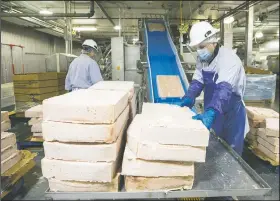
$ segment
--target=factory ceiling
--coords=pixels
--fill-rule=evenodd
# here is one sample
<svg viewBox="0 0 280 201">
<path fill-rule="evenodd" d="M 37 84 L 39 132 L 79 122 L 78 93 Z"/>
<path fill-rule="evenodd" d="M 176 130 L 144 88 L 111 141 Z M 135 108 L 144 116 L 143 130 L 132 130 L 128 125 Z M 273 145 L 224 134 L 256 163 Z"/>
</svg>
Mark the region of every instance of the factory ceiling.
<svg viewBox="0 0 280 201">
<path fill-rule="evenodd" d="M 129 37 L 133 37 L 137 36 L 139 30 L 138 25 L 138 21 L 144 18 L 155 18 L 163 16 L 168 17 L 170 24 L 190 23 L 194 20 L 207 20 L 211 21 L 219 19 L 225 14 L 230 11 L 234 12 L 234 40 L 241 41 L 246 39 L 244 37 L 246 9 L 238 10 L 234 9 L 246 1 L 181 1 L 152 1 L 94 1 L 94 15 L 90 18 L 77 16 L 81 14 L 89 13 L 90 9 L 90 1 L 70 1 L 70 5 L 68 8 L 68 14 L 73 15 L 71 18 L 72 28 L 91 27 L 95 28 L 91 31 L 73 31 L 74 36 L 73 39 L 77 40 L 90 37 L 97 39 L 107 39 L 114 36 L 118 36 L 119 31 L 114 29 L 120 22 L 122 35 Z M 23 26 L 32 27 L 40 31 L 55 35 L 63 36 L 65 21 L 63 17 L 54 16 L 59 13 L 61 14 L 65 13 L 65 1 L 8 1 L 2 0 L 1 9 L 5 17 L 2 17 L 3 20 Z M 279 1 L 259 1 L 254 5 L 255 21 L 254 25 L 256 31 L 262 29 L 266 38 L 272 38 L 279 35 Z M 54 13 L 48 16 L 43 14 L 39 14 L 40 11 L 47 11 Z M 18 16 L 12 17 L 8 15 L 27 15 L 25 16 Z M 30 14 L 34 15 L 29 17 Z"/>
</svg>

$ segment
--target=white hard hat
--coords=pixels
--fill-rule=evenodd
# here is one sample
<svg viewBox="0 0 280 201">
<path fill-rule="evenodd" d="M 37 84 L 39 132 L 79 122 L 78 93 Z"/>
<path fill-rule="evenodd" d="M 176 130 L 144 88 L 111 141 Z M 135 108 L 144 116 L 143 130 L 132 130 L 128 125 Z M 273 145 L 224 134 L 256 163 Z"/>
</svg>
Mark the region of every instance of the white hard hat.
<svg viewBox="0 0 280 201">
<path fill-rule="evenodd" d="M 91 47 L 97 50 L 97 44 L 94 40 L 90 39 L 86 39 L 83 43 L 82 46 L 85 46 L 83 45 Z"/>
<path fill-rule="evenodd" d="M 203 22 L 199 22 L 193 25 L 190 31 L 190 42 L 189 46 L 191 46 L 192 47 L 197 45 L 219 32 L 219 30 L 214 28 L 211 24 L 205 21 L 201 21 Z"/>
</svg>

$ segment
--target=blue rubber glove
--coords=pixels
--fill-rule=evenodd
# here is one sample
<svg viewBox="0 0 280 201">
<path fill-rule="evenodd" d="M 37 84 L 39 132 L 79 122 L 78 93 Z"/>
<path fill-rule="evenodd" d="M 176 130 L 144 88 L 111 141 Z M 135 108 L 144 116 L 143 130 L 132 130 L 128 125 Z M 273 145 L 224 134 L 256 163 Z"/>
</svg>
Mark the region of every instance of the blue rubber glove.
<svg viewBox="0 0 280 201">
<path fill-rule="evenodd" d="M 199 120 L 201 120 L 205 126 L 206 126 L 209 131 L 210 129 L 211 128 L 217 114 L 217 112 L 213 109 L 209 108 L 211 109 L 206 110 L 204 113 L 193 116 L 192 119 Z"/>
<path fill-rule="evenodd" d="M 192 108 L 195 102 L 194 100 L 190 98 L 185 96 L 184 98 L 183 96 L 182 103 L 179 105 L 182 107 L 186 107 L 184 106 L 191 108 Z"/>
</svg>

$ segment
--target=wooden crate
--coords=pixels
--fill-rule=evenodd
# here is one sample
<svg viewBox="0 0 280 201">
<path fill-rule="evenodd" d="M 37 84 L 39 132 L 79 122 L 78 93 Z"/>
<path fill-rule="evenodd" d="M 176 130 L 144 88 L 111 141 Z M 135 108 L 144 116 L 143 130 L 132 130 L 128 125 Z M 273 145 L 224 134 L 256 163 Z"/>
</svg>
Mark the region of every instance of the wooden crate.
<svg viewBox="0 0 280 201">
<path fill-rule="evenodd" d="M 66 73 L 49 72 L 45 73 L 38 73 L 22 74 L 18 74 L 13 76 L 13 81 L 18 81 L 35 80 L 51 80 L 64 78 L 66 77 Z"/>
<path fill-rule="evenodd" d="M 23 89 L 21 88 L 27 89 L 34 88 L 51 87 L 59 86 L 63 85 L 64 87 L 65 83 L 65 79 L 63 78 L 59 79 L 49 80 L 15 80 L 14 83 L 14 88 L 17 89 Z"/>
<path fill-rule="evenodd" d="M 52 92 L 43 94 L 32 95 L 34 94 L 15 94 L 16 101 L 19 102 L 34 102 L 43 101 L 45 99 L 59 95 L 59 92 L 58 91 L 54 91 L 56 92 Z"/>
<path fill-rule="evenodd" d="M 246 74 L 273 74 L 271 71 L 257 68 L 247 66 L 246 68 L 245 66 L 245 70 Z"/>
</svg>

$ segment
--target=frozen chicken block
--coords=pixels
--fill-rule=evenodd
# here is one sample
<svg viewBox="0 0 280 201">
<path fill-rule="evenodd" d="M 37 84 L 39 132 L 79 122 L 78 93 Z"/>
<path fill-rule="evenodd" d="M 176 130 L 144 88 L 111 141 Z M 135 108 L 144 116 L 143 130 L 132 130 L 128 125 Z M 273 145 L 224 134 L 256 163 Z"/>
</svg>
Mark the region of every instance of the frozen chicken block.
<svg viewBox="0 0 280 201">
<path fill-rule="evenodd" d="M 127 131 L 128 135 L 136 138 L 140 141 L 146 141 L 155 142 L 160 144 L 179 145 L 183 145 L 198 146 L 207 147 L 209 139 L 209 132 L 202 122 L 197 120 L 194 120 L 186 114 L 187 115 L 169 116 L 168 112 L 165 116 L 152 116 L 147 113 L 145 114 L 137 114 L 130 125 Z"/>
<path fill-rule="evenodd" d="M 133 152 L 127 147 L 126 146 L 123 158 L 122 171 L 122 175 L 131 176 L 155 177 L 162 177 L 183 176 L 194 176 L 194 163 L 192 162 L 182 163 L 184 162 L 165 162 L 153 161 L 149 161 L 138 159 L 137 158 Z"/>
<path fill-rule="evenodd" d="M 265 108 L 254 107 L 250 106 L 246 106 L 246 108 L 247 114 L 249 119 L 256 121 L 264 121 L 266 117 L 267 118 L 278 118 L 279 120 L 279 113 L 271 109 Z"/>
<path fill-rule="evenodd" d="M 268 157 L 274 161 L 277 162 L 279 162 L 279 153 L 277 154 L 272 152 L 264 146 L 263 145 L 259 143 L 258 145 L 258 149 L 262 152 Z"/>
<path fill-rule="evenodd" d="M 168 190 L 179 189 L 183 189 L 187 190 L 192 189 L 194 178 L 193 176 L 183 177 L 141 177 L 129 176 L 125 176 L 125 188 L 127 192 L 143 191 L 160 190 Z"/>
<path fill-rule="evenodd" d="M 112 182 L 103 183 L 101 182 L 88 182 L 68 181 L 64 181 L 51 178 L 48 180 L 50 191 L 55 192 L 118 192 L 120 174 L 117 174 L 113 180 Z"/>
<path fill-rule="evenodd" d="M 41 118 L 34 117 L 32 118 L 28 121 L 28 125 L 31 126 L 38 123 L 42 123 L 43 119 Z"/>
<path fill-rule="evenodd" d="M 257 138 L 258 143 L 259 143 L 273 153 L 278 154 L 279 154 L 279 146 L 274 146 L 270 144 L 270 143 L 259 137 L 260 138 Z"/>
<path fill-rule="evenodd" d="M 86 143 L 101 142 L 110 143 L 115 142 L 123 127 L 126 123 L 128 119 L 129 107 L 127 106 L 126 108 L 113 124 L 97 124 L 93 125 L 89 124 L 84 124 L 68 123 L 48 121 L 44 121 L 42 125 L 43 135 L 45 141 L 76 142 L 74 143 L 82 142 L 88 142 Z"/>
<path fill-rule="evenodd" d="M 270 144 L 274 146 L 278 146 L 279 148 L 279 138 L 275 137 L 271 137 L 266 135 L 266 129 L 264 128 L 259 128 L 257 134 L 258 134 L 258 138 L 259 137 L 270 143 Z"/>
<path fill-rule="evenodd" d="M 42 133 L 41 133 L 33 133 L 33 137 L 41 137 L 42 139 L 43 135 Z"/>
<path fill-rule="evenodd" d="M 136 99 L 136 95 L 135 93 L 130 101 L 129 99 L 129 103 L 130 115 L 129 115 L 131 120 L 135 117 L 137 110 Z"/>
<path fill-rule="evenodd" d="M 181 107 L 177 105 L 168 104 L 160 103 L 148 103 L 144 102 L 142 108 L 142 112 L 141 114 L 155 115 L 158 116 L 164 116 L 166 115 L 176 117 L 180 115 L 190 118 L 196 114 L 187 107 Z"/>
<path fill-rule="evenodd" d="M 4 161 L 5 160 L 17 152 L 17 144 L 13 144 L 15 145 L 11 145 L 5 148 L 1 149 L 1 161 Z"/>
<path fill-rule="evenodd" d="M 16 142 L 16 137 L 14 133 L 6 132 L 2 132 L 1 135 L 1 152 L 3 148 L 4 149 L 10 146 L 15 144 Z"/>
<path fill-rule="evenodd" d="M 116 142 L 111 144 L 103 144 L 75 143 L 71 143 L 49 142 L 44 141 L 44 149 L 45 157 L 49 159 L 55 159 L 69 161 L 93 162 L 109 162 L 116 161 L 122 144 L 123 138 L 124 129 L 122 129 Z"/>
<path fill-rule="evenodd" d="M 158 31 L 162 32 L 165 31 L 165 27 L 164 24 L 160 23 L 148 23 L 148 30 L 151 32 Z"/>
<path fill-rule="evenodd" d="M 130 81 L 100 81 L 89 88 L 89 89 L 100 90 L 107 90 L 120 91 L 124 91 L 128 93 L 129 95 L 129 99 L 133 99 L 132 98 L 134 94 L 134 82 Z"/>
<path fill-rule="evenodd" d="M 118 161 L 112 162 L 99 162 L 95 163 L 85 162 L 70 161 L 56 160 L 44 158 L 41 162 L 42 164 L 42 170 L 43 176 L 48 179 L 53 178 L 58 180 L 73 181 L 77 181 L 100 182 L 112 182 L 115 175 L 117 169 L 117 165 Z"/>
<path fill-rule="evenodd" d="M 159 96 L 159 97 L 163 98 L 174 97 L 183 97 L 185 94 L 181 81 L 179 76 L 169 75 L 157 75 L 156 79 L 157 81 L 157 85 Z"/>
<path fill-rule="evenodd" d="M 33 125 L 32 124 L 31 131 L 33 133 L 42 133 L 42 123 L 38 122 L 40 123 L 37 123 Z"/>
<path fill-rule="evenodd" d="M 38 105 L 33 107 L 25 111 L 25 117 L 29 118 L 42 117 L 43 117 L 43 112 L 42 105 Z"/>
<path fill-rule="evenodd" d="M 123 91 L 96 90 L 83 89 L 75 91 L 59 96 L 54 97 L 43 101 L 43 120 L 77 123 L 105 124 L 111 124 L 115 122 L 115 121 L 126 107 L 128 104 L 128 93 Z"/>
<path fill-rule="evenodd" d="M 1 111 L 1 122 L 4 121 L 8 121 L 9 119 L 9 112 L 7 111 Z"/>
<path fill-rule="evenodd" d="M 253 135 L 257 135 L 257 128 L 255 128 L 251 127 L 250 129 L 250 133 Z"/>
<path fill-rule="evenodd" d="M 11 129 L 11 124 L 10 120 L 6 120 L 6 121 L 1 122 L 1 132 L 4 132 L 10 129 Z"/>
<path fill-rule="evenodd" d="M 266 129 L 266 135 L 268 136 L 275 137 L 279 138 L 279 119 L 277 118 L 267 118 L 265 119 Z"/>
<path fill-rule="evenodd" d="M 137 158 L 142 159 L 148 160 L 171 161 L 175 161 L 196 162 L 205 162 L 206 152 L 206 147 L 197 147 L 178 145 L 163 145 L 155 142 L 143 141 L 139 141 L 138 139 L 128 135 L 127 138 L 127 145 L 132 152 L 134 153 Z"/>
<path fill-rule="evenodd" d="M 256 121 L 251 119 L 248 120 L 250 128 L 264 128 L 265 127 L 265 123 L 264 120 L 260 121 Z"/>
<path fill-rule="evenodd" d="M 20 152 L 16 151 L 17 152 L 11 155 L 11 156 L 4 160 L 1 160 L 1 174 L 5 173 L 8 170 L 12 167 L 18 162 L 20 161 L 21 157 L 21 156 Z"/>
</svg>

